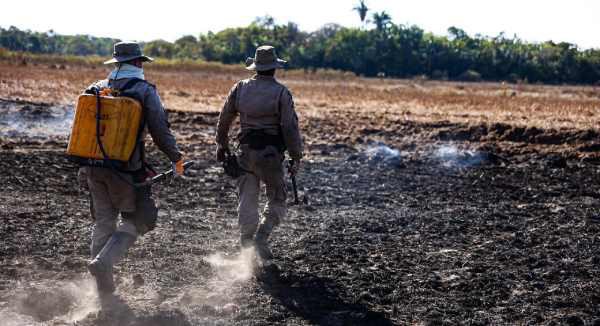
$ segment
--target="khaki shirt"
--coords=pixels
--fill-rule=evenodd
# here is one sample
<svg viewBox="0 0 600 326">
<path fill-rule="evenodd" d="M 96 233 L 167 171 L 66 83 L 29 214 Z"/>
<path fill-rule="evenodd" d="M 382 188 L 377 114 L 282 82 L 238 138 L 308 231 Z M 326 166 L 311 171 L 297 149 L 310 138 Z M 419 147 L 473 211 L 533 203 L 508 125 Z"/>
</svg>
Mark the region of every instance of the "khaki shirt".
<svg viewBox="0 0 600 326">
<path fill-rule="evenodd" d="M 228 135 L 230 127 L 236 116 L 240 116 L 241 136 L 252 130 L 262 130 L 272 135 L 281 134 L 291 158 L 297 160 L 302 159 L 303 146 L 296 113 L 292 96 L 287 87 L 281 84 L 273 77 L 269 76 L 256 75 L 250 78 L 240 81 L 232 88 L 218 118 L 216 143 L 224 147 L 228 146 Z"/>
</svg>

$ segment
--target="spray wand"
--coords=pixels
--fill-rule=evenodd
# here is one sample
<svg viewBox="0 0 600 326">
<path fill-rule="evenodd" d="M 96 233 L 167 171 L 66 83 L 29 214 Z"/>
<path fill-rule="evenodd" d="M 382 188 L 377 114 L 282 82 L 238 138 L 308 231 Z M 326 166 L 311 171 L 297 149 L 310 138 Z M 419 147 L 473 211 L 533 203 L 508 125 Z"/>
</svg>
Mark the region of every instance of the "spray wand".
<svg viewBox="0 0 600 326">
<path fill-rule="evenodd" d="M 136 183 L 135 186 L 138 187 L 142 187 L 149 186 L 162 181 L 168 178 L 168 177 L 172 177 L 174 173 L 173 169 L 170 169 L 166 171 L 161 173 L 154 176 L 150 179 L 140 183 Z M 183 164 L 184 171 L 190 168 L 194 163 L 193 161 L 188 161 Z"/>
<path fill-rule="evenodd" d="M 289 160 L 288 163 L 288 169 L 290 172 L 290 176 L 292 183 L 294 195 L 294 200 L 293 205 L 299 205 L 300 203 L 299 199 L 298 194 L 297 184 L 296 177 L 295 173 L 292 173 L 291 170 L 294 164 L 294 160 Z"/>
</svg>

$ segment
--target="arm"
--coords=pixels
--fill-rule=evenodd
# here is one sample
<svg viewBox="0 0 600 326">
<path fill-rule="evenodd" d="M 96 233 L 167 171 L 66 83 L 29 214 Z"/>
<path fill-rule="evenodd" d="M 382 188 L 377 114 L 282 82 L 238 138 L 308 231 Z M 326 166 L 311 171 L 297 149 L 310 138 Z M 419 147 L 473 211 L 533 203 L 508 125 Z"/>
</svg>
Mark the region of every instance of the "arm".
<svg viewBox="0 0 600 326">
<path fill-rule="evenodd" d="M 159 96 L 155 88 L 151 86 L 146 90 L 144 103 L 145 109 L 145 117 L 147 126 L 153 140 L 159 149 L 167 155 L 172 162 L 177 162 L 181 160 L 182 156 L 177 146 L 175 138 L 172 133 L 167 119 L 167 115 L 164 109 Z"/>
<path fill-rule="evenodd" d="M 303 157 L 303 145 L 298 122 L 298 118 L 296 113 L 292 96 L 288 89 L 284 90 L 280 99 L 281 119 L 281 125 L 282 135 L 286 146 L 290 156 L 293 160 L 298 161 Z"/>
<path fill-rule="evenodd" d="M 84 90 L 83 94 L 95 94 L 95 92 L 93 90 L 94 88 L 100 91 L 101 90 L 108 87 L 108 80 L 104 79 L 106 80 L 99 80 L 95 82 L 90 85 Z"/>
<path fill-rule="evenodd" d="M 236 101 L 238 84 L 236 84 L 230 91 L 221 111 L 219 116 L 219 120 L 217 126 L 217 130 L 216 141 L 217 145 L 221 148 L 227 148 L 229 141 L 229 131 L 232 123 L 237 115 Z"/>
</svg>

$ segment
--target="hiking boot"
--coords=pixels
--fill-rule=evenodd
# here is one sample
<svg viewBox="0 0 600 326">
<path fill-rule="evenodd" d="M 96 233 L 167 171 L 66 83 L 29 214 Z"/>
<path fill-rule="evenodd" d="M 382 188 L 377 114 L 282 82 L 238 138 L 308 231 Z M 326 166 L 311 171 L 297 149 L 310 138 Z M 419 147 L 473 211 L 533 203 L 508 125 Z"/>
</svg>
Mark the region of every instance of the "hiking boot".
<svg viewBox="0 0 600 326">
<path fill-rule="evenodd" d="M 88 265 L 88 269 L 94 277 L 96 281 L 98 292 L 102 295 L 107 294 L 111 294 L 115 291 L 115 287 L 112 268 L 104 265 L 101 261 L 95 258 Z"/>
<path fill-rule="evenodd" d="M 255 246 L 258 256 L 264 261 L 262 262 L 273 260 L 273 255 L 269 246 L 268 239 L 270 235 L 273 228 L 266 224 L 261 224 L 258 229 L 255 239 Z"/>
<path fill-rule="evenodd" d="M 255 245 L 254 236 L 253 234 L 249 235 L 242 234 L 240 238 L 240 244 L 242 249 L 244 249 L 252 247 Z"/>
<path fill-rule="evenodd" d="M 258 255 L 263 261 L 269 261 L 273 259 L 273 255 L 269 245 L 267 241 L 266 240 L 262 241 L 257 240 L 256 243 L 255 247 Z"/>
<path fill-rule="evenodd" d="M 280 274 L 281 272 L 279 266 L 272 261 L 266 261 L 258 265 L 255 274 L 258 281 L 270 283 L 275 282 L 280 278 Z"/>
<path fill-rule="evenodd" d="M 242 249 L 244 249 L 252 247 L 255 245 L 254 239 L 256 231 L 257 231 L 258 225 L 254 224 L 244 224 L 246 225 L 241 225 L 240 230 L 240 244 Z"/>
<path fill-rule="evenodd" d="M 115 290 L 113 275 L 113 266 L 123 258 L 136 239 L 136 237 L 124 232 L 115 232 L 107 242 L 98 255 L 92 260 L 88 266 L 89 271 L 96 279 L 97 286 L 100 293 L 113 293 Z"/>
</svg>

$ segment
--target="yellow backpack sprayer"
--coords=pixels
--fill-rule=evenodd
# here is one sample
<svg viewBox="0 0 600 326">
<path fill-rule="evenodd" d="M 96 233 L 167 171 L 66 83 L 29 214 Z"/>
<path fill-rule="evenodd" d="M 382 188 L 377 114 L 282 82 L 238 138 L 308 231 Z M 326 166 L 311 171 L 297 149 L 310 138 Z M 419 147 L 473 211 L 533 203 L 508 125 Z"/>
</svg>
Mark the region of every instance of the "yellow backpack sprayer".
<svg viewBox="0 0 600 326">
<path fill-rule="evenodd" d="M 74 120 L 67 150 L 67 154 L 75 161 L 83 165 L 111 168 L 116 172 L 127 165 L 140 141 L 141 135 L 145 126 L 142 106 L 139 101 L 127 95 L 123 92 L 109 88 L 92 88 L 90 92 L 79 96 Z M 131 183 L 135 187 L 144 187 L 164 179 L 165 177 L 173 174 L 172 169 L 158 175 L 151 169 L 151 179 L 138 183 Z M 132 79 L 121 88 L 127 90 L 141 80 L 137 79 Z M 190 167 L 194 162 L 185 162 L 184 170 Z"/>
<path fill-rule="evenodd" d="M 79 96 L 73 125 L 68 147 L 67 154 L 83 162 L 88 161 L 89 165 L 99 165 L 97 161 L 111 160 L 124 163 L 128 162 L 136 146 L 142 126 L 142 117 L 143 113 L 141 104 L 136 100 L 130 97 L 123 96 L 108 89 L 96 90 L 96 94 L 84 94 Z"/>
</svg>

